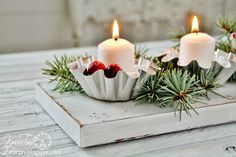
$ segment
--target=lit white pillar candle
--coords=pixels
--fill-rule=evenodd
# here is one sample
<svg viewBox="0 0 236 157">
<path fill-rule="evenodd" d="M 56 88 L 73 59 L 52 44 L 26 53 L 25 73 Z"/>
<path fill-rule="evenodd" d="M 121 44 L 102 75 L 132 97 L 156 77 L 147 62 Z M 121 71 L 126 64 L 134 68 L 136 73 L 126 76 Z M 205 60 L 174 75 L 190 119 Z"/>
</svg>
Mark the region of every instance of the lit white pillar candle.
<svg viewBox="0 0 236 157">
<path fill-rule="evenodd" d="M 123 70 L 127 72 L 134 71 L 134 45 L 132 44 L 128 41 L 124 39 L 119 38 L 119 30 L 118 25 L 116 19 L 113 24 L 113 38 L 109 39 L 104 41 L 98 45 L 98 60 L 102 62 L 107 66 L 108 66 L 111 64 L 119 64 Z"/>
<path fill-rule="evenodd" d="M 210 68 L 214 57 L 215 47 L 215 39 L 205 33 L 202 33 L 198 32 L 198 21 L 196 16 L 195 15 L 193 20 L 192 27 L 192 33 L 186 35 L 181 38 L 180 43 L 180 47 L 179 60 L 178 65 L 183 66 L 184 66 L 188 65 L 191 61 L 196 60 L 201 67 L 204 68 Z"/>
</svg>

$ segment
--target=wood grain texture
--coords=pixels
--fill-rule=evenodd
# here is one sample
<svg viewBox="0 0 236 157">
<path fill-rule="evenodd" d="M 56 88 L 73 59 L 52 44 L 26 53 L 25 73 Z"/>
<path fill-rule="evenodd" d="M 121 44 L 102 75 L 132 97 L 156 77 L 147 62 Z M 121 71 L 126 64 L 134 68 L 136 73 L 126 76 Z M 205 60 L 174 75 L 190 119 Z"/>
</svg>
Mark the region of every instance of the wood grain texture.
<svg viewBox="0 0 236 157">
<path fill-rule="evenodd" d="M 78 49 L 58 50 L 43 51 L 29 53 L 6 55 L 0 55 L 0 78 L 4 75 L 5 80 L 0 83 L 0 136 L 1 139 L 8 134 L 13 135 L 24 133 L 29 133 L 36 134 L 40 132 L 44 132 L 49 133 L 52 138 L 52 145 L 48 150 L 56 150 L 61 152 L 61 157 L 72 157 L 76 156 L 91 157 L 101 157 L 112 156 L 116 157 L 125 156 L 143 156 L 150 157 L 155 156 L 180 157 L 178 156 L 189 157 L 203 156 L 226 157 L 232 157 L 236 156 L 236 151 L 230 146 L 236 146 L 236 124 L 234 123 L 210 127 L 163 135 L 145 139 L 106 145 L 83 149 L 79 148 L 68 136 L 45 112 L 35 100 L 35 82 L 41 81 L 45 81 L 45 77 L 27 79 L 29 80 L 24 80 L 24 73 L 19 73 L 13 76 L 7 71 L 17 72 L 18 67 L 24 67 L 24 65 L 35 66 L 28 69 L 26 67 L 25 71 L 31 71 L 31 75 L 39 75 L 37 69 L 41 69 L 44 65 L 45 60 L 52 60 L 54 54 L 61 55 L 65 53 L 70 54 L 80 54 L 83 52 L 95 53 L 96 48 L 82 48 Z M 165 43 L 153 42 L 147 45 L 153 50 L 149 52 L 154 54 L 168 47 L 172 43 Z M 4 145 L 0 139 L 0 151 L 2 151 Z M 10 78 L 10 77 L 23 78 L 20 80 Z M 3 154 L 0 152 L 0 157 Z"/>
<path fill-rule="evenodd" d="M 225 84 L 225 87 L 220 89 L 218 92 L 226 97 L 232 98 L 229 100 L 213 94 L 209 95 L 211 97 L 211 101 L 205 100 L 205 104 L 201 103 L 192 105 L 199 114 L 199 116 L 193 113 L 191 117 L 183 113 L 181 122 L 179 121 L 177 112 L 177 117 L 174 116 L 174 111 L 169 108 L 161 109 L 153 105 L 147 104 L 137 105 L 134 101 L 122 102 L 107 102 L 96 100 L 85 95 L 86 94 L 73 93 L 69 95 L 58 95 L 58 93 L 52 91 L 53 85 L 45 82 L 37 84 L 36 95 L 36 99 L 49 114 L 81 148 L 109 143 L 113 143 L 143 138 L 178 131 L 215 125 L 232 122 L 236 122 L 236 116 L 234 112 L 236 108 L 236 84 Z M 223 111 L 223 115 L 219 116 Z"/>
</svg>

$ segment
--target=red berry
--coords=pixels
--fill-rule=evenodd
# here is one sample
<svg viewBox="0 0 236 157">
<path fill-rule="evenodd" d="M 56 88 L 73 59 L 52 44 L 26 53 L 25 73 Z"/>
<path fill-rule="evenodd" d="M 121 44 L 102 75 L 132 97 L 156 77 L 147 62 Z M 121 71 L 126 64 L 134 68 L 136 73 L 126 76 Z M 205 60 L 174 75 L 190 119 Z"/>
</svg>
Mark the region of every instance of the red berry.
<svg viewBox="0 0 236 157">
<path fill-rule="evenodd" d="M 236 39 L 236 32 L 233 33 L 233 38 Z"/>
<path fill-rule="evenodd" d="M 105 75 L 107 78 L 111 78 L 115 77 L 119 70 L 120 72 L 122 70 L 120 66 L 117 64 L 112 64 L 108 66 L 104 71 Z"/>
<path fill-rule="evenodd" d="M 102 69 L 100 70 L 105 70 L 105 66 L 102 62 L 98 61 L 96 61 L 92 62 L 88 67 L 87 70 L 87 74 L 90 75 L 97 71 L 97 70 Z"/>
</svg>

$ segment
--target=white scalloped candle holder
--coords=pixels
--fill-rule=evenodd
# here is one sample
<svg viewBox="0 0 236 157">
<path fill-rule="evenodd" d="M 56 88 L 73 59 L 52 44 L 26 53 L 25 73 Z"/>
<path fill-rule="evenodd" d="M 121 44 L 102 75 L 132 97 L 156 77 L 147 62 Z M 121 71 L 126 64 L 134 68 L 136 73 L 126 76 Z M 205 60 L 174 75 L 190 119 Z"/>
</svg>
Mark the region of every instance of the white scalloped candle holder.
<svg viewBox="0 0 236 157">
<path fill-rule="evenodd" d="M 151 75 L 155 75 L 156 73 L 155 68 L 152 68 L 150 62 L 144 61 L 142 65 L 135 65 L 136 71 L 132 72 L 119 71 L 116 76 L 117 77 L 111 78 L 109 78 L 105 77 L 104 72 L 103 70 L 99 70 L 95 72 L 91 75 L 84 75 L 83 72 L 86 68 L 86 65 L 82 64 L 81 65 L 81 61 L 77 61 L 72 63 L 69 66 L 70 70 L 73 75 L 77 80 L 87 95 L 96 99 L 110 101 L 126 101 L 131 99 L 133 95 L 134 89 L 137 85 L 149 76 Z"/>
<path fill-rule="evenodd" d="M 235 55 L 231 53 L 227 53 L 223 51 L 218 49 L 219 50 L 215 51 L 213 58 L 213 61 L 211 62 L 215 62 L 222 66 L 224 68 L 231 68 L 231 65 L 230 61 L 234 61 L 233 60 L 235 57 Z M 163 54 L 161 54 L 165 56 L 162 59 L 163 62 L 168 62 L 176 58 L 180 59 L 179 58 L 179 49 L 174 48 L 170 48 L 166 50 L 165 50 Z M 181 65 L 180 65 L 179 60 L 177 64 L 180 66 L 183 66 Z M 188 65 L 187 63 L 186 67 Z M 200 64 L 199 66 L 201 66 Z M 202 68 L 204 68 L 203 66 Z"/>
<path fill-rule="evenodd" d="M 232 53 L 227 53 L 221 50 L 217 49 L 214 54 L 213 61 L 211 61 L 217 63 L 224 69 L 222 70 L 221 70 L 217 77 L 218 83 L 222 84 L 226 83 L 226 82 L 236 71 L 236 55 Z M 174 48 L 170 48 L 166 50 L 160 55 L 163 56 L 162 61 L 164 62 L 168 62 L 176 58 L 180 59 L 179 58 L 179 49 Z M 179 66 L 179 61 L 177 63 Z"/>
</svg>

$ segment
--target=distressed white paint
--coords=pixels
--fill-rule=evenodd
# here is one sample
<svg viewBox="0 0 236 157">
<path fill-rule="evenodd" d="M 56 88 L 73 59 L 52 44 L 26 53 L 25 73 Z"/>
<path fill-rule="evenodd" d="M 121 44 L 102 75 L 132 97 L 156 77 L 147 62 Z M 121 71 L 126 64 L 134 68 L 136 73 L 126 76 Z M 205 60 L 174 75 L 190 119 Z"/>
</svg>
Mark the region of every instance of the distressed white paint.
<svg viewBox="0 0 236 157">
<path fill-rule="evenodd" d="M 177 157 L 181 156 L 194 157 L 199 156 L 232 157 L 236 155 L 236 151 L 232 150 L 226 151 L 226 148 L 230 146 L 236 146 L 236 123 L 233 123 L 215 126 L 168 134 L 126 142 L 97 146 L 95 147 L 82 149 L 60 128 L 40 106 L 35 99 L 35 82 L 45 81 L 45 76 L 40 75 L 39 71 L 44 66 L 45 60 L 52 60 L 54 54 L 59 56 L 65 53 L 70 54 L 80 54 L 84 52 L 94 53 L 96 48 L 90 48 L 68 49 L 60 50 L 40 51 L 28 53 L 22 53 L 7 55 L 0 55 L 0 79 L 4 76 L 0 83 L 0 139 L 2 138 L 7 135 L 14 135 L 31 133 L 34 134 L 44 132 L 50 134 L 52 141 L 52 145 L 47 151 L 57 151 L 61 152 L 60 157 L 72 157 L 76 156 L 89 157 L 114 157 L 135 156 L 149 157 L 158 156 Z M 150 54 L 154 54 L 167 48 L 172 43 L 166 42 L 152 42 L 147 44 L 151 49 Z M 0 156 L 2 156 L 2 151 L 4 143 L 0 140 Z M 24 75 L 29 72 L 32 75 Z M 220 116 L 225 112 L 221 112 Z"/>
<path fill-rule="evenodd" d="M 234 114 L 236 107 L 236 84 L 229 84 L 219 92 L 232 99 L 230 100 L 218 96 L 212 95 L 211 101 L 205 101 L 207 104 L 197 104 L 193 106 L 199 114 L 199 117 L 192 112 L 192 117 L 186 116 L 183 112 L 183 116 L 181 122 L 179 121 L 178 116 L 174 118 L 174 112 L 170 109 L 161 109 L 153 105 L 146 104 L 138 105 L 133 101 L 123 102 L 106 102 L 93 99 L 83 94 L 73 93 L 75 94 L 70 95 L 55 97 L 55 92 L 52 92 L 52 85 L 47 83 L 39 83 L 37 90 L 37 100 L 51 116 L 74 140 L 79 146 L 84 147 L 109 143 L 129 140 L 156 135 L 172 132 L 189 129 L 219 124 L 236 121 L 236 114 Z M 223 115 L 219 116 L 223 111 Z"/>
</svg>

